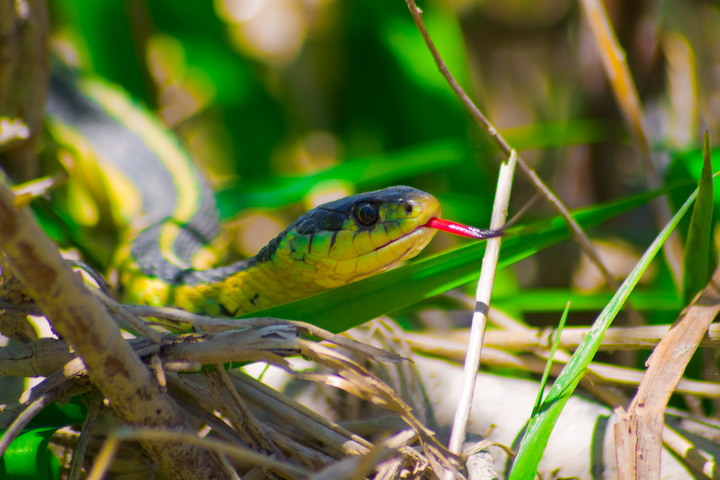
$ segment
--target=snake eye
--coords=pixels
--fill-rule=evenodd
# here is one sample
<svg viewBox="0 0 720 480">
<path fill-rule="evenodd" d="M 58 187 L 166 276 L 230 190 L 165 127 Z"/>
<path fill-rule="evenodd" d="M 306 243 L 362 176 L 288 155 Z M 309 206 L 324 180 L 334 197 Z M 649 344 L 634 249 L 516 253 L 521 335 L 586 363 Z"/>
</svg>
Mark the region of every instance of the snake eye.
<svg viewBox="0 0 720 480">
<path fill-rule="evenodd" d="M 378 206 L 372 203 L 368 202 L 361 202 L 356 205 L 354 209 L 354 215 L 356 222 L 363 226 L 372 226 L 378 221 L 379 217 L 379 210 Z"/>
<path fill-rule="evenodd" d="M 412 213 L 413 209 L 413 205 L 409 203 L 408 203 L 406 204 L 405 205 L 405 211 L 407 215 L 410 215 Z"/>
</svg>

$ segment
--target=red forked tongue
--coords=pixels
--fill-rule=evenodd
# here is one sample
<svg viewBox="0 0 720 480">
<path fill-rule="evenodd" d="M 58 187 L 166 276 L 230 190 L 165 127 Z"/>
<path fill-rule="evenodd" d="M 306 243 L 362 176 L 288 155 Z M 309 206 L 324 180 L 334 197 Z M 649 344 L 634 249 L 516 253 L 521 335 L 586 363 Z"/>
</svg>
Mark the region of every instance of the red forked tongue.
<svg viewBox="0 0 720 480">
<path fill-rule="evenodd" d="M 486 230 L 477 228 L 438 218 L 432 218 L 427 222 L 425 226 L 462 236 L 479 239 L 486 239 L 501 236 L 505 233 L 501 230 Z"/>
</svg>

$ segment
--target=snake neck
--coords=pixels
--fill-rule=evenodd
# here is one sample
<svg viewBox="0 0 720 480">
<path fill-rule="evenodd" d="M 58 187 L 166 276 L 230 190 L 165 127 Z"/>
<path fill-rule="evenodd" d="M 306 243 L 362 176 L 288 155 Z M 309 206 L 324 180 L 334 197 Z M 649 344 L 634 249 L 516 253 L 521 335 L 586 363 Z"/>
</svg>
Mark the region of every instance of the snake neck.
<svg viewBox="0 0 720 480">
<path fill-rule="evenodd" d="M 207 270 L 186 270 L 183 276 L 187 282 L 183 284 L 173 284 L 155 277 L 148 276 L 141 271 L 129 269 L 123 273 L 123 283 L 127 289 L 126 302 L 160 306 L 165 305 L 172 305 L 191 312 L 214 316 L 234 317 L 314 294 L 322 290 L 319 286 L 302 278 L 293 278 L 272 262 L 260 262 L 254 257 L 245 261 L 223 267 Z M 205 280 L 196 283 L 200 278 Z"/>
<path fill-rule="evenodd" d="M 147 228 L 135 240 L 127 242 L 131 249 L 121 253 L 118 268 L 126 302 L 156 306 L 171 305 L 191 312 L 212 316 L 234 317 L 306 297 L 345 283 L 333 280 L 312 258 L 292 250 L 287 244 L 287 230 L 276 237 L 254 257 L 224 266 L 202 270 L 192 268 L 178 258 L 168 255 L 167 249 L 162 248 L 162 229 L 169 226 L 160 224 L 157 228 Z"/>
</svg>

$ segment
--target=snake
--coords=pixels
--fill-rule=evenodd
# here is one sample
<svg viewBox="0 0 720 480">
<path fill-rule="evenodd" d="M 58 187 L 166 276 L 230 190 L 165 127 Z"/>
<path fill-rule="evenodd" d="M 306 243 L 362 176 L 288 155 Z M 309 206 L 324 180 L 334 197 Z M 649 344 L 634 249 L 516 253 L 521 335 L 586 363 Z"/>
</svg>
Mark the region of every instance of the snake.
<svg viewBox="0 0 720 480">
<path fill-rule="evenodd" d="M 224 265 L 215 265 L 211 246 L 221 229 L 215 198 L 208 182 L 175 136 L 144 108 L 115 86 L 98 79 L 69 72 L 56 72 L 52 75 L 46 105 L 48 131 L 57 143 L 80 166 L 96 163 L 95 174 L 89 174 L 92 188 L 106 191 L 110 211 L 126 225 L 112 262 L 117 272 L 124 302 L 144 305 L 177 307 L 191 312 L 213 316 L 234 317 L 297 300 L 383 272 L 417 255 L 430 241 L 437 230 L 427 227 L 428 222 L 440 214 L 440 204 L 433 195 L 409 186 L 396 186 L 350 196 L 320 205 L 301 216 L 252 257 Z"/>
</svg>

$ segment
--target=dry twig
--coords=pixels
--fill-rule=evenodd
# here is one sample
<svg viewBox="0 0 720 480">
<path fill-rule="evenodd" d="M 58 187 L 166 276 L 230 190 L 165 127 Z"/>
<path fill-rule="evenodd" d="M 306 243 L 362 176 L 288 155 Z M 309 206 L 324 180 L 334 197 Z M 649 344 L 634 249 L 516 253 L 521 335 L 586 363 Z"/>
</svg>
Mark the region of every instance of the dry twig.
<svg viewBox="0 0 720 480">
<path fill-rule="evenodd" d="M 676 321 L 648 360 L 648 369 L 635 397 L 626 412 L 619 408 L 617 412 L 621 420 L 615 427 L 617 446 L 618 464 L 622 466 L 619 478 L 660 478 L 660 455 L 662 448 L 661 439 L 664 425 L 664 412 L 668 401 L 696 349 L 708 328 L 720 310 L 720 268 L 717 268 L 708 286 L 695 299 L 684 313 Z"/>
<path fill-rule="evenodd" d="M 507 158 L 513 149 L 496 129 L 477 107 L 450 73 L 431 39 L 422 19 L 422 12 L 417 6 L 414 0 L 406 0 L 410 12 L 441 73 L 452 89 L 476 121 L 488 134 Z M 601 273 L 609 286 L 616 289 L 619 285 L 612 276 L 604 265 L 589 239 L 577 222 L 573 219 L 565 206 L 530 167 L 524 161 L 518 154 L 517 161 L 518 167 L 530 182 L 558 213 L 563 219 L 579 246 Z"/>
<path fill-rule="evenodd" d="M 166 395 L 160 392 L 149 371 L 123 339 L 113 320 L 67 264 L 30 214 L 23 209 L 18 210 L 14 205 L 12 193 L 4 184 L 0 184 L 0 248 L 6 255 L 8 263 L 51 321 L 53 325 L 82 357 L 91 380 L 111 402 L 113 408 L 120 418 L 132 425 L 141 426 L 154 426 L 181 432 L 191 432 L 178 406 Z M 226 473 L 214 455 L 205 450 L 179 442 L 163 443 L 145 442 L 144 446 L 166 472 L 172 472 L 178 478 L 226 478 Z"/>
</svg>

